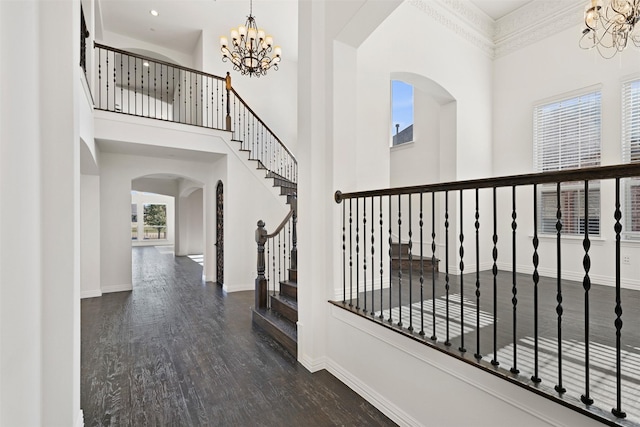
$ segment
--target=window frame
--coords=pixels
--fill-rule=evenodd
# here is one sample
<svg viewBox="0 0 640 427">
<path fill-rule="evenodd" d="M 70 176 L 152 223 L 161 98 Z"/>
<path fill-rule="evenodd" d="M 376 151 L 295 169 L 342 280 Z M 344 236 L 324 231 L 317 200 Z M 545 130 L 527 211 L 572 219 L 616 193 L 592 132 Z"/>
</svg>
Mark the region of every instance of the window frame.
<svg viewBox="0 0 640 427">
<path fill-rule="evenodd" d="M 547 172 L 596 166 L 601 165 L 602 151 L 602 96 L 601 85 L 596 85 L 536 102 L 533 107 L 533 167 L 535 172 Z M 574 182 L 562 184 L 560 190 L 561 204 L 571 203 L 572 209 L 568 210 L 561 205 L 563 227 L 560 233 L 564 236 L 584 236 L 584 182 Z M 538 185 L 538 204 L 536 208 L 540 219 L 538 226 L 538 233 L 545 235 L 558 233 L 555 228 L 557 207 L 557 185 Z M 601 232 L 600 182 L 589 182 L 589 236 L 600 236 Z M 545 200 L 549 194 L 553 194 L 551 206 L 545 206 Z M 566 222 L 570 218 L 571 223 Z"/>
<path fill-rule="evenodd" d="M 640 75 L 637 74 L 623 80 L 621 84 L 621 152 L 622 163 L 628 164 L 633 163 L 640 163 Z M 623 229 L 622 236 L 624 240 L 640 241 L 640 176 L 622 179 L 623 195 Z M 638 206 L 634 210 L 632 206 Z"/>
<path fill-rule="evenodd" d="M 415 141 L 415 94 L 416 92 L 415 87 L 412 83 L 396 78 L 392 78 L 390 82 L 390 100 L 391 122 L 390 143 L 390 147 L 397 147 L 409 144 Z M 395 105 L 394 92 L 394 82 L 398 82 L 408 86 L 411 88 L 411 123 L 401 130 L 397 129 L 399 132 L 395 133 L 396 126 L 394 114 Z M 395 140 L 395 136 L 400 133 L 409 128 L 412 127 L 411 139 L 396 143 Z"/>
</svg>

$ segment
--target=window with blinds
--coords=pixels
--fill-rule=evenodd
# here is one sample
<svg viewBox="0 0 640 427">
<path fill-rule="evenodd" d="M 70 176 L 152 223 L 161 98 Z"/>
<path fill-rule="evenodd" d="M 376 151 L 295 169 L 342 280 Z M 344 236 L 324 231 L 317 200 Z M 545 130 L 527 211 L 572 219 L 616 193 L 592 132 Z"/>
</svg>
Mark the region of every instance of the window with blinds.
<svg viewBox="0 0 640 427">
<path fill-rule="evenodd" d="M 601 127 L 601 94 L 599 90 L 534 106 L 534 169 L 539 172 L 546 172 L 587 167 L 599 166 L 601 157 L 600 131 Z M 558 206 L 557 185 L 545 185 L 539 187 L 539 233 L 556 233 L 557 211 L 559 206 L 562 216 L 562 234 L 583 235 L 586 226 L 590 235 L 600 235 L 600 195 L 599 182 L 590 182 L 588 202 L 588 224 L 585 224 L 585 200 L 583 183 L 567 183 L 562 185 L 560 192 L 560 202 Z"/>
<path fill-rule="evenodd" d="M 624 82 L 622 86 L 622 156 L 623 162 L 628 163 L 640 162 L 640 79 Z M 636 239 L 640 239 L 640 177 L 623 180 L 624 214 L 624 218 L 623 222 L 625 238 Z"/>
</svg>

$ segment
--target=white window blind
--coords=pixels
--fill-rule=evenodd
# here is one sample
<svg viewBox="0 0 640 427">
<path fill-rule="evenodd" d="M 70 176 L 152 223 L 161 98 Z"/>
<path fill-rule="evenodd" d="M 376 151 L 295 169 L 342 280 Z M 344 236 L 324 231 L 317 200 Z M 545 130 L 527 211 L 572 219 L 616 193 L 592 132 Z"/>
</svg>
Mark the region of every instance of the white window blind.
<svg viewBox="0 0 640 427">
<path fill-rule="evenodd" d="M 601 157 L 601 94 L 599 90 L 534 106 L 534 169 L 538 172 L 544 172 L 587 167 L 599 166 Z M 582 183 L 563 183 L 560 193 L 560 207 L 562 215 L 562 234 L 583 234 L 585 229 L 584 187 Z M 539 187 L 539 200 L 540 233 L 556 233 L 557 193 L 555 185 L 544 185 Z M 600 195 L 599 182 L 590 183 L 588 208 L 589 212 L 588 226 L 589 234 L 596 235 L 600 234 Z"/>
<path fill-rule="evenodd" d="M 623 83 L 622 88 L 622 156 L 623 162 L 628 163 L 640 162 L 640 79 Z M 623 180 L 624 196 L 624 212 L 623 214 L 624 234 L 626 238 L 640 239 L 640 178 L 631 178 Z"/>
</svg>

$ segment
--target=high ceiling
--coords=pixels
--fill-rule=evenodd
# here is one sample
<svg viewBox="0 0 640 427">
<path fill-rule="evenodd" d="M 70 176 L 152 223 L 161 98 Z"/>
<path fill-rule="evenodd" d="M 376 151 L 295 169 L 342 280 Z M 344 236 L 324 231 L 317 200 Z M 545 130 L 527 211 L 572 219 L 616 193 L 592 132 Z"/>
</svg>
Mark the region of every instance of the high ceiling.
<svg viewBox="0 0 640 427">
<path fill-rule="evenodd" d="M 249 13 L 250 0 L 98 0 L 99 17 L 103 30 L 123 35 L 184 53 L 192 53 L 203 29 L 217 46 L 219 36 L 228 34 L 231 28 L 245 23 L 246 17 Z M 256 0 L 253 5 L 253 13 L 259 26 L 274 36 L 275 43 L 281 46 L 285 57 L 294 61 L 297 56 L 297 26 L 298 0 Z M 470 2 L 492 18 L 496 20 L 535 0 L 460 0 Z M 155 17 L 150 14 L 150 10 L 158 10 L 159 16 Z"/>
</svg>

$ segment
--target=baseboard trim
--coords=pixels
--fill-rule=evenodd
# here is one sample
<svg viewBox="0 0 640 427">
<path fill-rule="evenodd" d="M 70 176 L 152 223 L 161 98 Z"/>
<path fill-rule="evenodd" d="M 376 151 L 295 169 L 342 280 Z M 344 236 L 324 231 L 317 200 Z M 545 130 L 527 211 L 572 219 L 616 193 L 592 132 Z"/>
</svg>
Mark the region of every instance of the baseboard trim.
<svg viewBox="0 0 640 427">
<path fill-rule="evenodd" d="M 102 293 L 108 293 L 119 292 L 132 291 L 133 289 L 132 284 L 123 284 L 119 285 L 115 285 L 103 286 L 102 289 Z"/>
<path fill-rule="evenodd" d="M 301 356 L 298 360 L 303 367 L 312 373 L 317 372 L 324 369 L 327 369 L 327 361 L 325 357 L 314 359 L 309 356 L 305 354 Z"/>
<path fill-rule="evenodd" d="M 326 359 L 326 369 L 338 379 L 396 423 L 401 426 L 415 426 L 424 425 L 420 421 L 412 417 L 396 405 L 386 399 L 386 398 L 351 374 L 340 365 L 331 359 Z"/>
<path fill-rule="evenodd" d="M 248 291 L 256 289 L 254 284 L 249 284 L 229 285 L 225 283 L 222 288 L 225 292 L 229 293 L 243 291 Z"/>
<path fill-rule="evenodd" d="M 99 290 L 92 290 L 82 291 L 81 294 L 81 299 L 92 298 L 97 297 L 101 297 L 102 295 L 102 291 L 98 289 Z"/>
<path fill-rule="evenodd" d="M 80 409 L 78 415 L 76 416 L 76 420 L 74 424 L 74 427 L 84 427 L 84 422 L 83 411 L 84 410 Z"/>
</svg>

